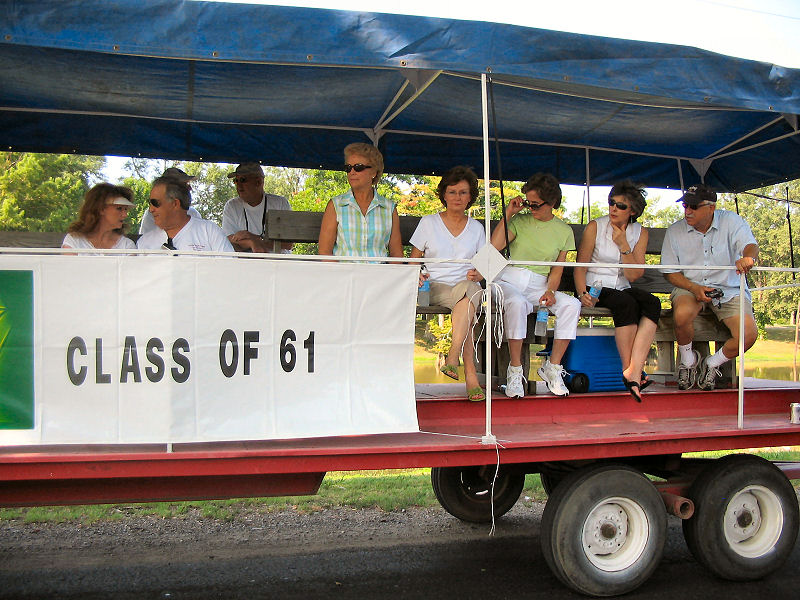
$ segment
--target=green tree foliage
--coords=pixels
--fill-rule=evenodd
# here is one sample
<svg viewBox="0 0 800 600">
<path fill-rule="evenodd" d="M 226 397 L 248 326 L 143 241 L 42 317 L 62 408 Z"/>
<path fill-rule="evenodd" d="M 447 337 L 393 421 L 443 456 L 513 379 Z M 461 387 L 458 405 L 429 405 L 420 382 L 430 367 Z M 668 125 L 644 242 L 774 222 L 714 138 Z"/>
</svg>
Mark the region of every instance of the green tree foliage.
<svg viewBox="0 0 800 600">
<path fill-rule="evenodd" d="M 45 154 L 9 152 L 0 154 L 0 228 L 5 229 L 36 231 L 65 231 L 75 217 L 86 192 L 93 183 L 99 181 L 105 161 L 103 157 L 60 154 Z"/>
</svg>

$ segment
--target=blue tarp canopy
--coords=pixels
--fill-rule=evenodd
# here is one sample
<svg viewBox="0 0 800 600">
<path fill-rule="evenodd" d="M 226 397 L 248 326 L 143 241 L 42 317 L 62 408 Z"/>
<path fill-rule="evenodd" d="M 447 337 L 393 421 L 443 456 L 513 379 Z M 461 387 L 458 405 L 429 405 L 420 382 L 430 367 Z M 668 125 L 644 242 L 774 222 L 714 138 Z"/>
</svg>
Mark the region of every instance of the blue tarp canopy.
<svg viewBox="0 0 800 600">
<path fill-rule="evenodd" d="M 263 164 L 315 168 L 337 168 L 342 162 L 342 148 L 351 141 L 373 141 L 384 152 L 387 172 L 434 174 L 460 163 L 483 169 L 481 73 L 490 73 L 504 179 L 523 180 L 537 170 L 551 171 L 565 184 L 609 184 L 625 176 L 653 187 L 681 188 L 699 182 L 701 177 L 719 190 L 737 191 L 800 177 L 800 70 L 728 57 L 690 47 L 623 40 L 492 23 L 333 10 L 204 2 L 120 0 L 0 0 L 0 144 L 9 150 L 131 156 L 226 162 L 260 160 Z M 492 150 L 491 175 L 497 178 L 498 166 Z"/>
</svg>

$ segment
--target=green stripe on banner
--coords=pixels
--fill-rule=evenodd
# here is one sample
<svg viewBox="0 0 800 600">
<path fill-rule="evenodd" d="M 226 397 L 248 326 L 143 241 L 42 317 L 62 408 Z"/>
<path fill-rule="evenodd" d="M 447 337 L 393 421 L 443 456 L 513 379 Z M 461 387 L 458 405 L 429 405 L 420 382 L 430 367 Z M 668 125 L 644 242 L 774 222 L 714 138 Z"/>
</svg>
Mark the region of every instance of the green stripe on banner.
<svg viewBox="0 0 800 600">
<path fill-rule="evenodd" d="M 33 271 L 16 271 L 0 271 L 0 429 L 32 429 L 34 425 L 34 374 L 33 295 Z"/>
</svg>

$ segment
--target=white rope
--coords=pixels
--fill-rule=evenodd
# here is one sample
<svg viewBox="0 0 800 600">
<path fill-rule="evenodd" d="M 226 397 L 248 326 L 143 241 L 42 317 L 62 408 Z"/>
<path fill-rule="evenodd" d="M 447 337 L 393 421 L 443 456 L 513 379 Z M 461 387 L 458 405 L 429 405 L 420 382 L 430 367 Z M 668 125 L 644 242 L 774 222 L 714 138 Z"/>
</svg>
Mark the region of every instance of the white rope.
<svg viewBox="0 0 800 600">
<path fill-rule="evenodd" d="M 497 307 L 498 314 L 502 314 L 504 307 L 504 296 L 502 288 L 497 284 L 492 282 L 487 285 L 487 288 L 473 294 L 473 299 L 477 294 L 481 294 L 481 301 L 479 310 L 476 313 L 476 323 L 480 316 L 485 314 L 487 305 L 488 295 L 494 289 L 494 301 Z M 493 331 L 487 334 L 486 339 L 490 342 L 494 339 L 495 346 L 499 348 L 502 344 L 504 332 L 504 324 L 502 318 L 493 319 L 492 326 Z M 476 357 L 478 353 L 478 344 L 483 337 L 486 330 L 486 319 L 484 319 L 483 324 L 477 336 L 473 336 L 473 341 L 475 349 Z M 490 386 L 487 380 L 487 388 Z"/>
</svg>

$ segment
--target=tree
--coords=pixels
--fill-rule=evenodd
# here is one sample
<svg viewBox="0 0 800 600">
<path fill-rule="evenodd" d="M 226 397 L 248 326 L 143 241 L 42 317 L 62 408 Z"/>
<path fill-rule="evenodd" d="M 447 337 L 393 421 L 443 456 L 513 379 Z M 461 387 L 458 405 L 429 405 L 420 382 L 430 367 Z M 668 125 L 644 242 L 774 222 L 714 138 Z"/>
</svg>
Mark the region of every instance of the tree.
<svg viewBox="0 0 800 600">
<path fill-rule="evenodd" d="M 65 231 L 70 223 L 76 218 L 78 209 L 90 186 L 101 179 L 101 171 L 105 163 L 104 157 L 58 154 L 46 154 L 9 152 L 0 154 L 0 228 L 33 231 Z"/>
</svg>

